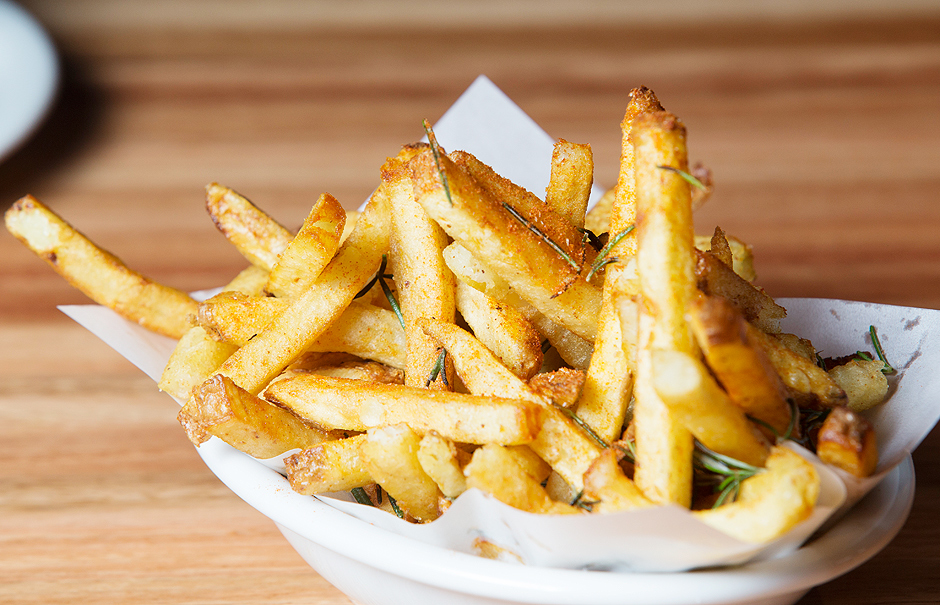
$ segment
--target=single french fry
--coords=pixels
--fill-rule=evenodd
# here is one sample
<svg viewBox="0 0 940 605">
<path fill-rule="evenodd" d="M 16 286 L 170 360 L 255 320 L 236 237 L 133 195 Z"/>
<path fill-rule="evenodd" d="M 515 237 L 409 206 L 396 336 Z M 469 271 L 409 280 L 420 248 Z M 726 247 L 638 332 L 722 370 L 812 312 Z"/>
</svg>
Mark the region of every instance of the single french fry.
<svg viewBox="0 0 940 605">
<path fill-rule="evenodd" d="M 6 228 L 17 238 L 75 287 L 99 304 L 107 307 L 148 329 L 175 339 L 181 338 L 191 327 L 190 318 L 195 315 L 197 308 L 196 302 L 186 294 L 178 290 L 158 283 L 127 267 L 119 258 L 99 247 L 33 196 L 25 196 L 15 202 L 5 214 Z"/>
<path fill-rule="evenodd" d="M 585 383 L 585 375 L 583 371 L 566 368 L 560 368 L 556 370 L 542 372 L 529 379 L 527 383 L 530 389 L 548 401 L 565 408 L 574 408 Z"/>
<path fill-rule="evenodd" d="M 287 248 L 293 238 L 293 234 L 274 219 L 243 196 L 231 189 L 216 183 L 210 183 L 206 188 L 206 208 L 209 215 L 219 230 L 249 262 L 270 271 L 276 265 L 279 254 Z"/>
<path fill-rule="evenodd" d="M 707 368 L 695 358 L 685 353 L 667 350 L 653 350 L 652 356 L 653 385 L 657 393 L 673 414 L 702 444 L 714 451 L 754 466 L 763 466 L 769 452 L 768 444 L 761 434 L 711 377 Z"/>
<path fill-rule="evenodd" d="M 434 432 L 430 432 L 422 437 L 420 441 L 417 456 L 422 468 L 434 481 L 445 497 L 456 498 L 467 489 L 466 482 L 459 459 L 459 452 L 454 442 L 441 436 Z"/>
<path fill-rule="evenodd" d="M 699 289 L 706 294 L 723 297 L 740 310 L 747 320 L 766 332 L 775 333 L 780 331 L 779 321 L 786 316 L 786 310 L 762 290 L 741 277 L 730 267 L 710 253 L 695 249 L 696 260 L 695 269 Z"/>
<path fill-rule="evenodd" d="M 811 464 L 792 451 L 776 445 L 767 460 L 766 470 L 742 481 L 740 494 L 736 501 L 713 509 L 693 511 L 693 515 L 703 522 L 744 542 L 759 543 L 768 542 L 782 535 L 810 515 L 818 497 L 820 484 L 818 473 Z"/>
<path fill-rule="evenodd" d="M 816 452 L 820 459 L 857 477 L 867 477 L 873 473 L 878 463 L 877 440 L 873 425 L 862 416 L 846 407 L 838 406 L 830 411 L 818 433 Z"/>
<path fill-rule="evenodd" d="M 431 521 L 439 516 L 438 501 L 441 493 L 433 479 L 422 469 L 417 453 L 419 449 L 420 438 L 407 424 L 394 424 L 370 429 L 360 447 L 360 455 L 363 466 L 374 480 L 380 485 L 395 499 L 402 510 L 420 522 Z"/>
<path fill-rule="evenodd" d="M 382 384 L 305 374 L 273 382 L 264 393 L 268 400 L 291 410 L 299 416 L 320 426 L 360 431 L 380 426 L 405 422 L 420 434 L 433 430 L 458 443 L 497 443 L 508 445 L 527 443 L 534 439 L 540 428 L 540 409 L 536 404 L 515 399 L 485 397 L 388 384 Z"/>
<path fill-rule="evenodd" d="M 382 253 L 388 248 L 388 210 L 386 200 L 379 191 L 370 200 L 357 223 L 356 228 L 314 283 L 252 339 L 227 359 L 218 371 L 249 392 L 257 393 L 295 358 L 310 347 L 316 340 L 343 312 L 379 266 Z"/>
<path fill-rule="evenodd" d="M 476 488 L 490 494 L 503 503 L 528 512 L 551 514 L 577 514 L 579 510 L 564 503 L 552 501 L 542 486 L 522 469 L 505 449 L 495 444 L 488 444 L 476 450 L 470 462 L 465 469 L 468 487 Z"/>
<path fill-rule="evenodd" d="M 547 205 L 566 218 L 577 228 L 584 227 L 585 216 L 593 182 L 594 163 L 591 145 L 570 143 L 562 138 L 554 144 L 549 185 L 546 190 L 545 201 Z"/>
<path fill-rule="evenodd" d="M 506 367 L 521 378 L 530 378 L 540 370 L 543 360 L 540 337 L 532 323 L 521 313 L 510 305 L 498 302 L 485 294 L 462 281 L 458 280 L 455 288 L 457 309 L 477 338 L 496 354 Z"/>
<path fill-rule="evenodd" d="M 341 204 L 330 194 L 324 192 L 315 203 L 297 234 L 279 256 L 271 271 L 264 290 L 267 294 L 282 298 L 290 298 L 304 291 L 316 278 L 333 257 L 340 243 L 340 239 L 344 229 L 346 214 Z"/>
<path fill-rule="evenodd" d="M 695 293 L 692 252 L 694 235 L 692 224 L 689 184 L 675 171 L 687 171 L 685 128 L 673 114 L 657 111 L 641 114 L 634 120 L 629 136 L 634 148 L 637 226 L 637 271 L 642 299 L 640 303 L 637 368 L 634 390 L 633 422 L 636 440 L 636 469 L 634 480 L 648 498 L 659 504 L 672 503 L 689 506 L 691 502 L 693 441 L 690 433 L 659 397 L 653 384 L 653 350 L 673 350 L 691 354 L 696 352 L 693 336 L 685 318 L 686 310 Z"/>
<path fill-rule="evenodd" d="M 270 458 L 295 448 L 307 448 L 328 440 L 339 438 L 343 433 L 322 430 L 305 422 L 289 411 L 278 407 L 247 392 L 236 385 L 228 378 L 216 375 L 202 383 L 179 412 L 178 419 L 192 442 L 198 446 L 214 435 L 236 448 L 257 458 Z"/>
<path fill-rule="evenodd" d="M 329 492 L 346 491 L 373 483 L 373 479 L 363 465 L 359 453 L 359 448 L 367 437 L 363 434 L 350 437 L 328 441 L 301 451 L 284 459 L 287 476 L 293 490 L 303 495 L 312 495 Z"/>
<path fill-rule="evenodd" d="M 568 227 L 577 234 L 576 242 L 551 240 L 564 254 L 523 224 L 513 213 L 530 220 L 522 211 L 512 208 L 479 183 L 463 166 L 459 166 L 446 156 L 440 156 L 440 171 L 431 150 L 415 156 L 411 163 L 417 199 L 431 217 L 438 222 L 453 239 L 459 242 L 477 258 L 507 281 L 514 290 L 543 314 L 589 341 L 593 341 L 596 331 L 596 315 L 600 300 L 600 290 L 580 278 L 580 255 L 573 256 L 563 247 L 584 249 L 580 234 L 569 223 Z M 446 176 L 448 187 L 442 185 L 442 175 Z M 557 224 L 568 221 L 553 221 Z"/>
<path fill-rule="evenodd" d="M 793 351 L 776 335 L 769 335 L 752 325 L 748 325 L 747 332 L 748 339 L 761 347 L 785 385 L 800 403 L 805 403 L 805 407 L 819 406 L 826 407 L 833 407 L 846 404 L 848 400 L 846 393 L 825 370 L 816 365 L 815 361 Z"/>
<path fill-rule="evenodd" d="M 407 348 L 405 384 L 409 386 L 450 390 L 453 380 L 453 367 L 446 359 L 444 370 L 434 382 L 426 383 L 437 362 L 438 352 L 436 346 L 416 323 L 420 318 L 429 317 L 452 322 L 456 316 L 455 279 L 443 260 L 442 252 L 449 242 L 446 234 L 440 226 L 429 218 L 422 206 L 415 200 L 413 183 L 406 162 L 426 146 L 405 146 L 399 156 L 389 159 L 382 168 L 383 183 L 388 193 L 392 228 L 390 262 L 404 323 Z"/>
<path fill-rule="evenodd" d="M 847 398 L 847 407 L 855 412 L 863 411 L 883 402 L 888 392 L 888 381 L 883 371 L 884 363 L 877 359 L 870 360 L 854 359 L 845 364 L 839 365 L 829 370 L 828 375 L 845 391 Z"/>
<path fill-rule="evenodd" d="M 732 401 L 750 416 L 772 427 L 776 435 L 785 435 L 791 426 L 798 431 L 798 423 L 792 423 L 793 410 L 787 399 L 787 393 L 782 381 L 762 348 L 748 338 L 748 325 L 739 311 L 723 298 L 702 296 L 692 303 L 689 309 L 690 324 L 711 371 L 722 385 Z"/>
<path fill-rule="evenodd" d="M 583 501 L 591 504 L 591 512 L 600 513 L 605 513 L 649 507 L 654 505 L 623 472 L 618 462 L 615 450 L 609 448 L 601 453 L 593 462 L 584 476 L 584 491 L 582 497 Z"/>
</svg>

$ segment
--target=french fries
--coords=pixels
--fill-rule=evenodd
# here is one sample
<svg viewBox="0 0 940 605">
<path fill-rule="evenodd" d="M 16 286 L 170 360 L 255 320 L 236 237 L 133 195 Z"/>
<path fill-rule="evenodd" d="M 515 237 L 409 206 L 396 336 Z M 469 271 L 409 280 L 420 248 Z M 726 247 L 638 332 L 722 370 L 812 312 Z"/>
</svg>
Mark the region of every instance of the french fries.
<svg viewBox="0 0 940 605">
<path fill-rule="evenodd" d="M 711 173 L 703 168 L 689 169 L 683 122 L 664 109 L 650 89 L 637 88 L 623 117 L 619 181 L 593 210 L 586 210 L 595 167 L 591 147 L 560 140 L 555 146 L 544 200 L 510 181 L 466 151 L 443 152 L 429 129 L 430 144 L 408 144 L 382 165 L 380 182 L 361 213 L 348 213 L 330 194 L 321 194 L 296 235 L 235 191 L 213 182 L 205 191 L 211 220 L 252 265 L 205 303 L 143 277 L 98 247 L 30 195 L 20 200 L 5 214 L 8 229 L 92 299 L 178 342 L 158 386 L 184 403 L 177 418 L 196 446 L 214 436 L 257 458 L 282 456 L 291 488 L 305 495 L 352 490 L 355 496 L 416 523 L 434 521 L 459 496 L 473 487 L 524 511 L 546 514 L 598 514 L 664 505 L 684 506 L 703 522 L 748 543 L 775 540 L 811 513 L 821 484 L 814 467 L 778 441 L 799 437 L 818 441 L 818 457 L 858 477 L 869 475 L 877 465 L 876 435 L 860 413 L 886 397 L 885 363 L 857 358 L 828 370 L 818 365 L 812 343 L 779 331 L 786 311 L 752 281 L 755 276 L 751 247 L 718 229 L 709 237 L 694 236 L 692 211 L 712 194 Z M 800 435 L 800 406 L 830 415 L 811 436 Z M 713 493 L 693 499 L 693 482 L 720 486 Z"/>
</svg>

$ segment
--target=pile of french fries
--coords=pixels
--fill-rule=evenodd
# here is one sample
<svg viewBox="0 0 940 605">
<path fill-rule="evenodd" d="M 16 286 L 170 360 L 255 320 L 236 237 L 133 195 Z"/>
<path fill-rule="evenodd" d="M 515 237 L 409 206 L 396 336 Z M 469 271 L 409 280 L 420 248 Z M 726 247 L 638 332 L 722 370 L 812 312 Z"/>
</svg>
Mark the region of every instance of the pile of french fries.
<svg viewBox="0 0 940 605">
<path fill-rule="evenodd" d="M 518 509 L 547 514 L 598 514 L 668 504 L 685 506 L 704 523 L 755 544 L 777 538 L 810 514 L 820 489 L 814 466 L 782 443 L 789 439 L 810 446 L 825 461 L 858 476 L 870 475 L 877 463 L 875 433 L 861 412 L 886 397 L 885 361 L 869 355 L 822 363 L 810 341 L 779 331 L 785 310 L 756 285 L 750 247 L 717 229 L 712 236 L 695 236 L 692 214 L 712 193 L 709 171 L 688 166 L 685 127 L 647 88 L 634 89 L 623 122 L 619 182 L 588 212 L 594 170 L 591 146 L 557 141 L 544 199 L 508 181 L 468 152 L 442 150 L 426 122 L 429 143 L 408 144 L 381 166 L 381 182 L 360 212 L 347 212 L 329 193 L 320 196 L 296 235 L 233 190 L 214 183 L 207 188 L 207 211 L 219 229 L 251 264 L 218 293 L 203 302 L 146 278 L 94 244 L 30 195 L 16 202 L 6 214 L 7 228 L 85 294 L 136 322 L 179 341 L 158 386 L 184 403 L 177 418 L 196 446 L 214 436 L 259 459 L 282 456 L 291 486 L 302 495 L 351 491 L 356 499 L 415 522 L 433 521 L 465 490 L 475 487 Z"/>
</svg>

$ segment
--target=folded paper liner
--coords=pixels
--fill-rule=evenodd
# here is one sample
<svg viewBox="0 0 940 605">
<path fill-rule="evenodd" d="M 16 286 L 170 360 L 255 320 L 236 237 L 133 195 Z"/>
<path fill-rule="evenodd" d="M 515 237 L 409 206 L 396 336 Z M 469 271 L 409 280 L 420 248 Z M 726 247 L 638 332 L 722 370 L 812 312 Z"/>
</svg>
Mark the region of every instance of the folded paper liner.
<svg viewBox="0 0 940 605">
<path fill-rule="evenodd" d="M 861 480 L 820 463 L 813 454 L 794 444 L 788 444 L 815 465 L 821 479 L 820 496 L 812 516 L 772 543 L 758 545 L 741 542 L 703 524 L 681 507 L 668 506 L 601 515 L 538 515 L 514 509 L 473 488 L 459 497 L 438 520 L 418 526 L 371 507 L 356 504 L 346 493 L 316 496 L 322 501 L 364 521 L 418 541 L 463 552 L 475 553 L 474 542 L 481 538 L 506 550 L 506 560 L 551 567 L 669 572 L 728 565 L 781 556 L 792 552 L 826 524 L 835 522 L 917 446 L 940 419 L 940 333 L 940 311 L 826 299 L 780 299 L 788 314 L 782 329 L 809 339 L 824 356 L 835 357 L 872 349 L 868 327 L 875 326 L 887 358 L 899 372 L 890 378 L 889 399 L 865 415 L 875 424 L 881 459 L 875 475 Z M 468 150 L 507 178 L 540 195 L 548 184 L 554 140 L 485 77 L 481 75 L 433 127 L 444 150 Z M 176 341 L 148 331 L 98 305 L 72 305 L 59 308 L 158 382 Z M 282 457 L 257 462 L 283 474 Z M 603 193 L 594 187 L 592 203 Z"/>
</svg>

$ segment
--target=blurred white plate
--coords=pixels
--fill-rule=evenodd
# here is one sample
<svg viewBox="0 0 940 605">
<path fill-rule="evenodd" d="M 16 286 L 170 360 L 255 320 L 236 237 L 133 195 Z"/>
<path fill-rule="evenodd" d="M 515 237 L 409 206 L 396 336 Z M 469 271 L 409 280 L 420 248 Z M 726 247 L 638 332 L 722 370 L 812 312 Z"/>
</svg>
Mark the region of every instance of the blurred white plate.
<svg viewBox="0 0 940 605">
<path fill-rule="evenodd" d="M 50 107 L 55 96 L 59 77 L 58 61 L 54 45 L 45 31 L 32 16 L 19 6 L 7 0 L 0 0 L 0 162 L 12 154 L 34 131 Z"/>
</svg>

